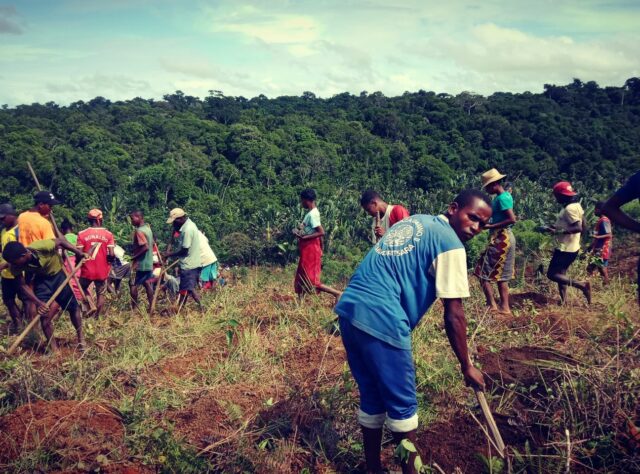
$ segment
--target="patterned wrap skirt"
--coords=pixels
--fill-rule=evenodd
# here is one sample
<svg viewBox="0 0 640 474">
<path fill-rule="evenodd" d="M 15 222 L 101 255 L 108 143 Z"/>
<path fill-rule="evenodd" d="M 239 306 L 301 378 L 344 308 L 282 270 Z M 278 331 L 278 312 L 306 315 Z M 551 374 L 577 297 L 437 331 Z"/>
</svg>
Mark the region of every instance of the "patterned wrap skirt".
<svg viewBox="0 0 640 474">
<path fill-rule="evenodd" d="M 515 275 L 515 263 L 516 241 L 514 236 L 510 228 L 504 228 L 491 231 L 488 246 L 481 255 L 474 270 L 474 274 L 482 280 L 495 281 L 509 281 L 513 279 Z"/>
</svg>

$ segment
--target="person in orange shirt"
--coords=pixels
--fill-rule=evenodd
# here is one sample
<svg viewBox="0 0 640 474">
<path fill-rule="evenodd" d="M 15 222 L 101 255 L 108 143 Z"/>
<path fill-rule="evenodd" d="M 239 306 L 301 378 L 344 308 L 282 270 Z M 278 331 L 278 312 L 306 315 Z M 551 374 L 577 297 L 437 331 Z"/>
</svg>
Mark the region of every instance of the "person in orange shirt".
<svg viewBox="0 0 640 474">
<path fill-rule="evenodd" d="M 56 238 L 52 224 L 49 219 L 53 206 L 60 203 L 50 191 L 40 191 L 34 195 L 34 207 L 20 214 L 17 221 L 19 233 L 18 237 L 21 244 L 27 246 L 36 241 Z"/>
</svg>

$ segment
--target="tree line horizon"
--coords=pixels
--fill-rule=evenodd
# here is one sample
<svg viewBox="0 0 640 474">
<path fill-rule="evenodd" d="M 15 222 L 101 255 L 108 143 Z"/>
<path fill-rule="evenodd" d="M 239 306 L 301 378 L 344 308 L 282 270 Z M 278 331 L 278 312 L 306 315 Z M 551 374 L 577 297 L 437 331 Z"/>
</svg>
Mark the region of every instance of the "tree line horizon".
<svg viewBox="0 0 640 474">
<path fill-rule="evenodd" d="M 58 212 L 81 225 L 89 208 L 102 207 L 112 228 L 124 238 L 129 232 L 125 213 L 135 208 L 143 209 L 158 232 L 165 232 L 162 220 L 171 207 L 183 207 L 214 240 L 247 238 L 278 242 L 289 241 L 289 226 L 299 218 L 298 192 L 307 186 L 317 189 L 321 210 L 336 230 L 335 241 L 348 247 L 365 234 L 359 230 L 344 230 L 350 225 L 367 225 L 357 203 L 360 191 L 374 187 L 388 200 L 397 200 L 409 206 L 411 212 L 434 212 L 429 208 L 450 198 L 462 185 L 477 185 L 477 175 L 495 166 L 515 183 L 535 183 L 542 190 L 561 178 L 574 181 L 579 191 L 591 195 L 605 195 L 640 167 L 640 78 L 632 77 L 619 87 L 601 87 L 595 82 L 576 79 L 565 85 L 545 84 L 542 93 L 494 93 L 486 97 L 469 91 L 454 95 L 421 90 L 387 98 L 383 93 L 338 94 L 328 98 L 317 98 L 312 92 L 270 99 L 262 95 L 250 99 L 228 96 L 213 89 L 204 100 L 177 91 L 158 100 L 137 98 L 114 102 L 102 97 L 61 106 L 51 102 L 0 108 L 0 200 L 28 209 L 35 186 L 25 163 L 32 162 L 43 186 L 52 190 L 65 204 Z"/>
</svg>

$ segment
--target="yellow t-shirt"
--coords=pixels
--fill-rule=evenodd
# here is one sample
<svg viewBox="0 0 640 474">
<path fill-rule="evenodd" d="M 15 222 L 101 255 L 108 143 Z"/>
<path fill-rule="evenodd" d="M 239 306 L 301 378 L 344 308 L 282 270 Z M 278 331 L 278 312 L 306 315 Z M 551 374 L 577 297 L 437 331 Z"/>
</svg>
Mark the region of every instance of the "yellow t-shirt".
<svg viewBox="0 0 640 474">
<path fill-rule="evenodd" d="M 51 222 L 47 219 L 43 217 L 40 213 L 32 211 L 25 211 L 18 216 L 18 226 L 19 230 L 18 234 L 19 240 L 25 247 L 30 245 L 34 242 L 41 240 L 56 239 Z"/>
<path fill-rule="evenodd" d="M 0 233 L 0 251 L 10 242 L 18 240 L 18 227 L 17 225 L 10 229 L 3 229 Z M 0 277 L 7 279 L 14 279 L 14 276 L 8 268 L 0 272 Z M 0 253 L 0 263 L 4 263 L 4 258 L 3 260 Z"/>
<path fill-rule="evenodd" d="M 23 272 L 30 273 L 39 276 L 53 276 L 63 271 L 63 263 L 62 258 L 56 248 L 56 244 L 54 239 L 48 239 L 35 242 L 27 247 L 35 256 L 38 264 L 34 264 L 30 259 L 25 265 L 19 266 L 11 265 L 10 270 L 15 276 L 19 276 Z"/>
<path fill-rule="evenodd" d="M 584 213 L 583 209 L 579 203 L 571 203 L 565 207 L 559 214 L 555 226 L 558 231 L 565 231 L 573 224 L 582 220 Z M 568 234 L 561 234 L 557 235 L 557 249 L 566 252 L 577 252 L 580 248 L 580 244 L 581 232 Z"/>
</svg>

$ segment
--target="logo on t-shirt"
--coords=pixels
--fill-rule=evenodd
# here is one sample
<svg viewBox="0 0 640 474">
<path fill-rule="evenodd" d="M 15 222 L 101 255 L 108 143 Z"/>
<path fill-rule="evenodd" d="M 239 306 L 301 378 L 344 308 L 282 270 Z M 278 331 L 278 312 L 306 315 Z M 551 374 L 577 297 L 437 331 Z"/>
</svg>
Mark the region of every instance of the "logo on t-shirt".
<svg viewBox="0 0 640 474">
<path fill-rule="evenodd" d="M 382 256 L 401 256 L 407 254 L 415 249 L 415 244 L 419 242 L 424 233 L 424 227 L 422 223 L 415 219 L 411 218 L 407 218 L 392 227 L 375 246 L 375 251 Z"/>
</svg>

